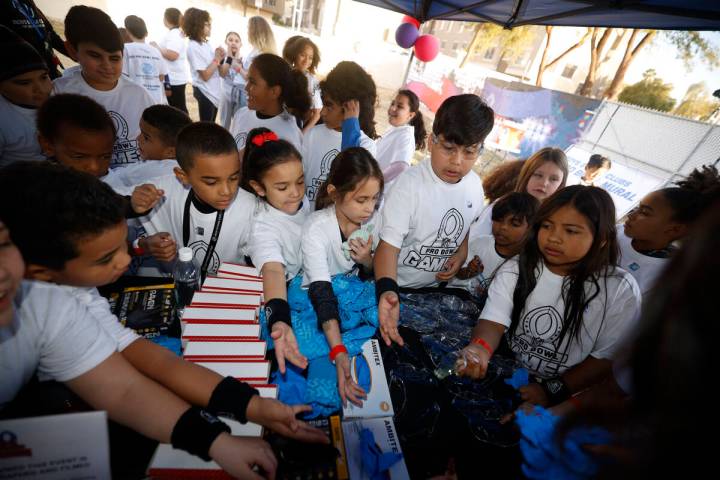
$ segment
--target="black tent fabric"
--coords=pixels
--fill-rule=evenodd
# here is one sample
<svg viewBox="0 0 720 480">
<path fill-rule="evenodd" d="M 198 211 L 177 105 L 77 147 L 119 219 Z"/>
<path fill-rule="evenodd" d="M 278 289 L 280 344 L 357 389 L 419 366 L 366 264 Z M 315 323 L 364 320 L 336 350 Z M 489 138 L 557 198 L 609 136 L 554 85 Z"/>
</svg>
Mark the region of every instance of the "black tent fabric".
<svg viewBox="0 0 720 480">
<path fill-rule="evenodd" d="M 422 22 L 435 19 L 480 22 L 491 22 L 509 28 L 524 25 L 585 26 L 655 29 L 678 30 L 720 30 L 720 0 L 605 0 L 601 1 L 583 0 L 354 0 L 412 16 Z"/>
</svg>

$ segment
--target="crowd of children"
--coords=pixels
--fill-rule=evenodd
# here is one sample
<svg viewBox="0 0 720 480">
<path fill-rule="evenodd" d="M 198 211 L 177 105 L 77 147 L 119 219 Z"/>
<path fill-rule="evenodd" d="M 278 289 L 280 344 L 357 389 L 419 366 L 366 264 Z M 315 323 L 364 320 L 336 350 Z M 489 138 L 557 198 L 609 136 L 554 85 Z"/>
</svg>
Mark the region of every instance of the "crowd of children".
<svg viewBox="0 0 720 480">
<path fill-rule="evenodd" d="M 0 369 L 8 375 L 0 388 L 0 414 L 32 376 L 64 383 L 93 408 L 107 410 L 110 418 L 143 434 L 217 463 L 230 473 L 247 479 L 255 465 L 272 477 L 278 461 L 263 440 L 233 437 L 215 415 L 221 413 L 252 421 L 300 440 L 324 442 L 323 434 L 294 417 L 309 408 L 260 398 L 251 386 L 184 361 L 121 325 L 97 290 L 142 265 L 161 275 L 169 275 L 179 247 L 190 247 L 202 277 L 215 274 L 223 261 L 253 265 L 263 278 L 264 319 L 279 371 L 307 369 L 308 359 L 297 338 L 290 296 L 305 295 L 317 320 L 316 337 L 323 338 L 335 370 L 339 400 L 361 405 L 366 393 L 351 377 L 349 352 L 343 342 L 346 316 L 333 283 L 335 277 L 355 277 L 374 286 L 379 337 L 388 345 L 404 345 L 401 323 L 401 292 L 443 292 L 446 287 L 467 289 L 482 309 L 456 373 L 474 379 L 484 378 L 493 355 L 512 355 L 531 375 L 529 383 L 519 389 L 522 400 L 531 406 L 558 407 L 611 380 L 631 396 L 620 373 L 632 367 L 619 354 L 640 327 L 652 332 L 644 311 L 663 316 L 641 302 L 659 291 L 675 294 L 659 282 L 682 255 L 677 244 L 697 234 L 698 219 L 720 199 L 720 177 L 715 167 L 701 167 L 677 184 L 649 193 L 619 226 L 610 194 L 591 184 L 611 163 L 606 157 L 593 156 L 580 185 L 568 185 L 568 164 L 563 150 L 547 146 L 523 161 L 506 163 L 483 182 L 473 170 L 494 123 L 494 112 L 474 93 L 446 98 L 435 115 L 430 133 L 426 131 L 418 97 L 410 90 L 398 90 L 387 112 L 390 128 L 380 136 L 375 129 L 377 90 L 372 78 L 357 62 L 341 61 L 320 81 L 316 77 L 321 52 L 308 37 L 291 36 L 278 56 L 271 28 L 261 16 L 250 19 L 247 36 L 253 50 L 242 58 L 240 34 L 228 32 L 224 48 L 210 45 L 211 19 L 207 11 L 167 9 L 163 20 L 169 31 L 161 43 L 146 43 L 147 29 L 144 20 L 131 14 L 123 23 L 132 43 L 125 43 L 111 18 L 96 8 L 76 5 L 65 16 L 66 51 L 78 64 L 53 81 L 44 57 L 7 28 L 0 28 L 0 168 Z M 190 78 L 201 121 L 194 123 L 187 114 L 184 89 Z M 414 166 L 413 156 L 427 146 L 427 157 Z"/>
</svg>

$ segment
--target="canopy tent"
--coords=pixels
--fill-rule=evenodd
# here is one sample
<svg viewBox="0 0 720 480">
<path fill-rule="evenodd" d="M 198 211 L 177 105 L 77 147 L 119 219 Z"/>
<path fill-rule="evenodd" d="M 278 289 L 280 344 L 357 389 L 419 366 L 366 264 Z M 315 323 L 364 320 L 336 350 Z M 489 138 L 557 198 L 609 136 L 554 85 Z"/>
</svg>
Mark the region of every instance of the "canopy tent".
<svg viewBox="0 0 720 480">
<path fill-rule="evenodd" d="M 510 28 L 523 25 L 586 26 L 675 30 L 720 30 L 720 1 L 713 0 L 511 0 L 355 0 L 409 15 L 423 22 L 435 19 L 478 22 L 490 22 Z"/>
</svg>

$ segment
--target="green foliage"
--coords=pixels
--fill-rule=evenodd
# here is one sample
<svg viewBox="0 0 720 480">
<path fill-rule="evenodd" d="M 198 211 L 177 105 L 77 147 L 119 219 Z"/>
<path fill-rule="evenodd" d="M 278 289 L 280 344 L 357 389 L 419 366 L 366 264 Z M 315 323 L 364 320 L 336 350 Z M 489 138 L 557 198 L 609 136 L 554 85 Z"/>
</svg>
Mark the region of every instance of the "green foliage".
<svg viewBox="0 0 720 480">
<path fill-rule="evenodd" d="M 698 120 L 705 120 L 709 119 L 713 112 L 720 106 L 720 102 L 716 99 L 712 97 L 704 82 L 700 82 L 691 85 L 688 89 L 682 101 L 674 111 L 674 114 Z"/>
<path fill-rule="evenodd" d="M 633 104 L 660 111 L 671 111 L 677 101 L 670 96 L 673 85 L 665 82 L 656 76 L 655 70 L 651 69 L 644 72 L 642 80 L 632 85 L 626 86 L 621 92 L 617 98 L 622 102 Z"/>
<path fill-rule="evenodd" d="M 689 71 L 693 65 L 697 60 L 711 67 L 716 67 L 720 66 L 720 51 L 719 46 L 715 45 L 699 32 L 695 31 L 665 31 L 664 36 L 677 50 L 677 57 L 685 62 L 685 66 Z"/>
</svg>

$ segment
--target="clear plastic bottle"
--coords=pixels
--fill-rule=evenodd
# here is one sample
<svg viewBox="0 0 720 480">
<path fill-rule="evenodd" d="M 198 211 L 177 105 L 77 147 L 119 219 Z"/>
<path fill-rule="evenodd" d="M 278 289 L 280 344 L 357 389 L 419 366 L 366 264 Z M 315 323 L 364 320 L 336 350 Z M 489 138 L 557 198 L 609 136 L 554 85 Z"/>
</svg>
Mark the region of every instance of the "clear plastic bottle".
<svg viewBox="0 0 720 480">
<path fill-rule="evenodd" d="M 200 281 L 199 272 L 193 261 L 193 250 L 187 246 L 179 250 L 178 255 L 178 259 L 174 267 L 173 276 L 175 283 L 175 298 L 176 310 L 179 317 L 182 317 L 185 307 L 191 303 L 195 291 L 199 289 L 200 285 Z"/>
</svg>

